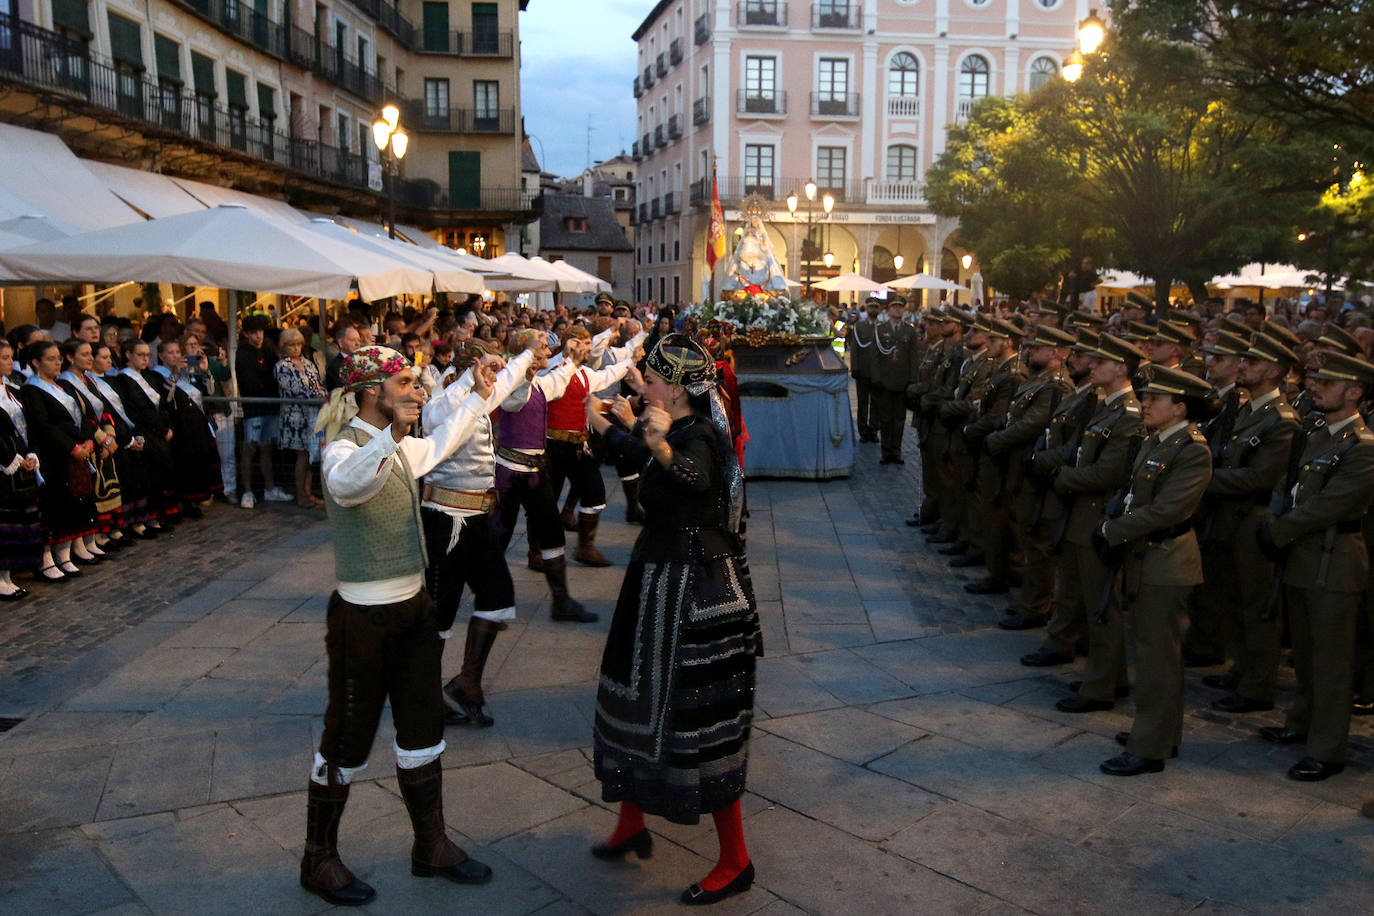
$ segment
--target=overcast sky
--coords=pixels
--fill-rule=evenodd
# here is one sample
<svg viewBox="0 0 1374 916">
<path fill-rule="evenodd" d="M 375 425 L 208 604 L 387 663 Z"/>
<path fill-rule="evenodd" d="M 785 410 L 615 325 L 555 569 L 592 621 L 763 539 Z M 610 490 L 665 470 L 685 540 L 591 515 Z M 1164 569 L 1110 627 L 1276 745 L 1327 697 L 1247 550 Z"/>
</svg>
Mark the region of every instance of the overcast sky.
<svg viewBox="0 0 1374 916">
<path fill-rule="evenodd" d="M 636 47 L 630 36 L 654 5 L 654 0 L 533 0 L 520 18 L 523 117 L 535 152 L 543 169 L 566 177 L 577 174 L 588 165 L 587 149 L 589 116 L 591 125 L 591 160 L 604 160 L 629 149 L 634 139 L 636 107 L 631 88 L 636 68 Z"/>
</svg>

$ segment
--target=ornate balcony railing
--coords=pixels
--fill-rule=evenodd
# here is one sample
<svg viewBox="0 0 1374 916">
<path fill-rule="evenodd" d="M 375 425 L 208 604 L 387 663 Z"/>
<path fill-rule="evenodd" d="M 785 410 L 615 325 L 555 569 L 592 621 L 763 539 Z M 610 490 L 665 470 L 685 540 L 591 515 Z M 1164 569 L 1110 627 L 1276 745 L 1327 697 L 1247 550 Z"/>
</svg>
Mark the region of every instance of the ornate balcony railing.
<svg viewBox="0 0 1374 916">
<path fill-rule="evenodd" d="M 772 91 L 765 94 L 745 89 L 737 90 L 736 109 L 738 114 L 759 115 L 784 115 L 787 111 L 787 91 Z"/>
<path fill-rule="evenodd" d="M 481 111 L 469 108 L 429 108 L 421 101 L 415 100 L 407 103 L 407 122 L 416 125 L 421 132 L 445 132 L 471 134 L 514 134 L 516 120 L 514 108 L 506 108 Z"/>
<path fill-rule="evenodd" d="M 669 117 L 667 128 L 667 135 L 670 140 L 680 139 L 682 135 L 682 116 L 678 114 L 674 114 Z"/>
<path fill-rule="evenodd" d="M 736 25 L 742 27 L 785 27 L 787 23 L 787 12 L 788 6 L 786 0 L 742 0 L 736 7 Z"/>
<path fill-rule="evenodd" d="M 671 40 L 669 51 L 669 65 L 675 66 L 681 63 L 683 59 L 683 46 L 681 38 Z"/>
<path fill-rule="evenodd" d="M 693 125 L 701 125 L 709 122 L 711 109 L 709 97 L 703 97 L 693 101 Z"/>
<path fill-rule="evenodd" d="M 846 2 L 842 0 L 823 0 L 811 6 L 811 28 L 856 30 L 862 27 L 862 4 Z"/>
<path fill-rule="evenodd" d="M 889 96 L 887 100 L 887 112 L 890 117 L 913 118 L 919 118 L 921 113 L 920 97 L 916 96 Z"/>
<path fill-rule="evenodd" d="M 513 56 L 513 33 L 509 31 L 497 31 L 427 30 L 421 29 L 419 33 L 420 43 L 416 50 L 420 52 L 465 57 L 509 58 Z"/>
<path fill-rule="evenodd" d="M 961 98 L 956 100 L 955 115 L 955 122 L 960 125 L 967 123 L 971 115 L 976 99 L 968 98 Z"/>
<path fill-rule="evenodd" d="M 868 204 L 909 204 L 916 205 L 925 203 L 923 182 L 913 180 L 899 181 L 881 181 L 870 178 L 865 199 Z"/>
<path fill-rule="evenodd" d="M 860 97 L 858 93 L 812 92 L 810 96 L 810 115 L 815 118 L 858 117 Z"/>
<path fill-rule="evenodd" d="M 704 13 L 694 22 L 694 44 L 701 45 L 707 42 L 711 38 L 710 13 Z"/>
</svg>

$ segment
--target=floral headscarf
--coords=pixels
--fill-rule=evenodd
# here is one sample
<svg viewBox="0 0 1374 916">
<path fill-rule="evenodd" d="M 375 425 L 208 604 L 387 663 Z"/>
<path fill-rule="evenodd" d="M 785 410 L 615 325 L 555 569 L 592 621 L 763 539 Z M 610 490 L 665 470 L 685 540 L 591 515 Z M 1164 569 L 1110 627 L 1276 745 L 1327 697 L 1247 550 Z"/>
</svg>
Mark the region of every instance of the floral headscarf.
<svg viewBox="0 0 1374 916">
<path fill-rule="evenodd" d="M 407 371 L 412 371 L 412 364 L 400 353 L 385 346 L 371 346 L 361 348 L 343 358 L 341 373 L 344 386 L 333 391 L 328 401 L 318 415 L 315 426 L 316 432 L 324 432 L 326 441 L 334 440 L 357 414 L 356 392 L 369 387 L 379 386 L 388 379 Z"/>
</svg>

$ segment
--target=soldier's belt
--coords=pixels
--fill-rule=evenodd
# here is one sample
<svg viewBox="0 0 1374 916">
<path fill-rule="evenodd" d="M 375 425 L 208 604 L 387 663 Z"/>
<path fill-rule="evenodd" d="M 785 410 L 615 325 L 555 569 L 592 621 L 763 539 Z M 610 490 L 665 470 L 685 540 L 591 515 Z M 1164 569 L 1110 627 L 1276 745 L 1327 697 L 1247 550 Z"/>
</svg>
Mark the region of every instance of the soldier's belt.
<svg viewBox="0 0 1374 916">
<path fill-rule="evenodd" d="M 466 491 L 446 488 L 433 485 L 425 485 L 422 492 L 422 501 L 455 509 L 474 511 L 485 513 L 490 512 L 496 503 L 496 494 L 492 491 Z"/>
<path fill-rule="evenodd" d="M 1187 521 L 1164 529 L 1160 529 L 1150 533 L 1146 537 L 1147 543 L 1158 543 L 1178 537 L 1186 533 L 1191 530 L 1193 526 L 1191 521 Z"/>
<path fill-rule="evenodd" d="M 547 432 L 547 438 L 558 441 L 579 445 L 585 443 L 588 439 L 588 434 L 585 430 L 579 431 L 573 431 L 554 429 L 549 429 Z"/>
</svg>

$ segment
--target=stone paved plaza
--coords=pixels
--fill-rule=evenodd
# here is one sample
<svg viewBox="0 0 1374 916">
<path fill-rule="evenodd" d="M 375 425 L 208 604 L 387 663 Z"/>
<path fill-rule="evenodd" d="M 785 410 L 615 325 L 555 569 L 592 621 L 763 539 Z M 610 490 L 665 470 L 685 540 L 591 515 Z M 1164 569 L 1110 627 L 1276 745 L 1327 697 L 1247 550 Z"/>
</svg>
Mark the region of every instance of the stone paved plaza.
<svg viewBox="0 0 1374 916">
<path fill-rule="evenodd" d="M 967 597 L 957 576 L 905 525 L 920 481 L 911 442 L 905 467 L 878 466 L 876 446 L 865 446 L 851 480 L 752 483 L 749 546 L 765 631 L 745 822 L 759 883 L 717 908 L 724 914 L 845 913 L 1369 913 L 1374 892 L 1374 826 L 1357 808 L 1374 790 L 1374 727 L 1356 719 L 1352 767 L 1324 784 L 1294 784 L 1282 773 L 1300 754 L 1255 740 L 1256 726 L 1281 722 L 1280 711 L 1241 720 L 1213 714 L 1192 670 L 1183 754 L 1161 774 L 1118 780 L 1096 770 L 1130 722 L 1130 706 L 1079 718 L 1052 709 L 1074 672 L 1025 669 L 1017 661 L 1040 637 L 993 627 L 1005 602 Z M 330 908 L 296 885 L 305 824 L 305 780 L 325 701 L 324 608 L 333 568 L 322 517 L 293 509 L 217 507 L 203 521 L 17 606 L 0 605 L 0 716 L 21 719 L 0 738 L 0 913 L 314 914 Z M 448 730 L 445 809 L 454 839 L 497 871 L 492 884 L 474 890 L 408 874 L 409 824 L 397 790 L 386 722 L 341 825 L 343 859 L 379 892 L 369 911 L 380 913 L 634 913 L 677 909 L 676 895 L 715 861 L 713 829 L 658 823 L 654 858 L 612 865 L 591 859 L 587 847 L 609 834 L 615 814 L 601 802 L 588 758 L 596 671 L 611 608 L 633 536 L 614 497 L 599 539 L 615 567 L 571 570 L 573 592 L 604 616 L 595 626 L 553 625 L 541 578 L 517 568 L 522 620 L 498 639 L 488 671 L 495 728 Z M 452 645 L 444 667 L 456 671 L 461 645 Z"/>
</svg>

